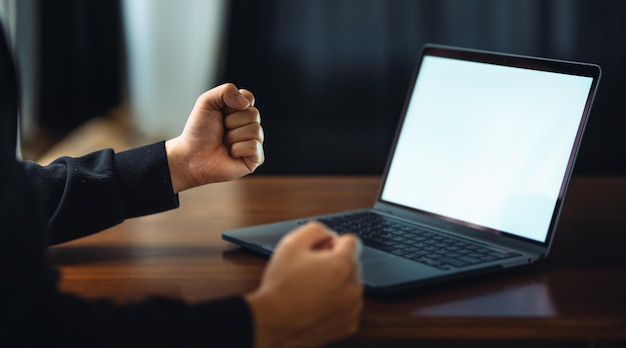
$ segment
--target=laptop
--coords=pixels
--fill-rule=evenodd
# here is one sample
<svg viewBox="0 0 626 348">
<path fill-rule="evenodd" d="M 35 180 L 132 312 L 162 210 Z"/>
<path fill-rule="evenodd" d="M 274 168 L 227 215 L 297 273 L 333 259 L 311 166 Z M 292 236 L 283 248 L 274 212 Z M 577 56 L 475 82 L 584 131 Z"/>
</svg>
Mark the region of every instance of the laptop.
<svg viewBox="0 0 626 348">
<path fill-rule="evenodd" d="M 549 252 L 584 130 L 602 71 L 598 65 L 428 44 L 424 46 L 417 63 L 375 201 L 371 208 L 247 227 L 223 232 L 222 239 L 259 253 L 270 255 L 283 235 L 308 221 L 321 221 L 339 233 L 354 233 L 360 236 L 364 246 L 361 256 L 363 286 L 368 293 L 386 293 L 530 264 L 546 257 Z"/>
</svg>

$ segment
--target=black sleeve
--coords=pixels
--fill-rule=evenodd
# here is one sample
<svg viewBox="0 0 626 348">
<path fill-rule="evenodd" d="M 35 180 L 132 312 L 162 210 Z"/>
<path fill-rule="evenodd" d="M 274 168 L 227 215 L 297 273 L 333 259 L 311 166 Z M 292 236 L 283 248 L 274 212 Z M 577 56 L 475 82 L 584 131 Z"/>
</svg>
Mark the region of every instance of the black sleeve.
<svg viewBox="0 0 626 348">
<path fill-rule="evenodd" d="M 44 212 L 49 227 L 51 243 L 59 243 L 94 233 L 115 225 L 128 218 L 155 213 L 178 207 L 178 196 L 173 193 L 165 150 L 164 141 L 115 154 L 111 149 L 98 151 L 78 158 L 61 157 L 45 167 L 29 161 L 22 163 L 26 174 L 35 191 L 38 201 L 43 204 Z"/>
<path fill-rule="evenodd" d="M 48 266 L 45 256 L 49 227 L 55 228 L 57 241 L 92 232 L 128 217 L 164 210 L 178 205 L 177 197 L 173 194 L 164 163 L 164 152 L 162 143 L 114 155 L 110 150 L 86 156 L 82 159 L 62 159 L 50 168 L 17 162 L 15 155 L 17 104 L 17 91 L 14 68 L 3 34 L 0 29 L 0 277 L 0 347 L 212 347 L 248 347 L 252 345 L 252 318 L 249 308 L 243 298 L 235 297 L 192 305 L 176 299 L 151 299 L 140 303 L 121 305 L 106 300 L 94 301 L 59 292 L 56 272 Z M 38 189 L 49 187 L 43 194 L 33 190 L 33 185 Z M 43 174 L 43 179 L 33 178 Z"/>
<path fill-rule="evenodd" d="M 94 301 L 58 292 L 56 271 L 47 268 L 45 259 L 46 241 L 46 222 L 36 195 L 18 162 L 3 156 L 0 186 L 1 197 L 0 204 L 0 263 L 2 280 L 0 298 L 0 347 L 43 347 L 113 347 L 136 346 L 158 347 L 225 346 L 246 347 L 252 345 L 252 316 L 246 303 L 240 296 L 192 305 L 176 299 L 154 298 L 135 304 L 119 305 L 107 300 Z"/>
</svg>

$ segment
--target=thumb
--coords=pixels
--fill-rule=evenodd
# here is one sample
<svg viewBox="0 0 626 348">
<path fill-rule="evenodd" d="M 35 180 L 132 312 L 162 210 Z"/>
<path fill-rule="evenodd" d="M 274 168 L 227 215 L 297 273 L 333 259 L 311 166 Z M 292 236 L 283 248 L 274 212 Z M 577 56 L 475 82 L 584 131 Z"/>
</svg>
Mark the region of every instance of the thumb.
<svg viewBox="0 0 626 348">
<path fill-rule="evenodd" d="M 360 257 L 362 249 L 362 242 L 357 236 L 349 234 L 340 236 L 336 239 L 334 247 L 333 252 L 338 255 L 349 258 L 355 262 L 355 268 L 354 272 L 355 280 L 360 282 L 362 278 L 362 266 L 360 261 Z"/>
<path fill-rule="evenodd" d="M 225 83 L 210 90 L 201 95 L 198 101 L 199 105 L 202 109 L 206 109 L 216 111 L 222 111 L 228 114 L 236 110 L 245 110 L 251 105 L 251 101 L 248 99 L 250 92 L 243 92 L 247 95 L 244 95 L 233 83 Z"/>
<path fill-rule="evenodd" d="M 244 110 L 251 106 L 253 102 L 248 98 L 253 97 L 251 93 L 247 91 L 243 93 L 235 85 L 231 83 L 227 83 L 217 88 L 222 92 L 222 98 L 224 102 L 225 106 L 221 108 L 224 113 L 228 114 L 238 110 Z"/>
<path fill-rule="evenodd" d="M 249 90 L 245 89 L 239 89 L 239 91 L 249 102 L 251 107 L 255 105 L 255 98 L 253 94 Z"/>
<path fill-rule="evenodd" d="M 342 254 L 347 255 L 351 257 L 356 261 L 358 261 L 361 253 L 362 245 L 360 239 L 356 236 L 351 234 L 348 234 L 337 237 L 335 241 L 333 251 L 338 254 Z"/>
</svg>

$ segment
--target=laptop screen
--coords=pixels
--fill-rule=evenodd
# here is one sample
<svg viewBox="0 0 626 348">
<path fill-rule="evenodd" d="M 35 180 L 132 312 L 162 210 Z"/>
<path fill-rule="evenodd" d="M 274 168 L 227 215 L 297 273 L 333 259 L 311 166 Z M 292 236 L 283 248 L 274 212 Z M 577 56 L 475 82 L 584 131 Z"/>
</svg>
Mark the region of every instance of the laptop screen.
<svg viewBox="0 0 626 348">
<path fill-rule="evenodd" d="M 404 206 L 434 215 L 544 243 L 547 237 L 575 146 L 592 87 L 593 77 L 579 75 L 425 55 L 421 63 L 397 140 L 380 197 L 383 201 Z"/>
</svg>

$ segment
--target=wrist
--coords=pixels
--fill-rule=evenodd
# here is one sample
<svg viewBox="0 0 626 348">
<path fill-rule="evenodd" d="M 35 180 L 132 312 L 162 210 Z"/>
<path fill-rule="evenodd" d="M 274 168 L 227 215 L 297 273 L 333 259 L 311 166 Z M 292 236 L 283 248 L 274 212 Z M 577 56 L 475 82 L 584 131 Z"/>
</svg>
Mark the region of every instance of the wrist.
<svg viewBox="0 0 626 348">
<path fill-rule="evenodd" d="M 289 345 L 289 336 L 286 330 L 286 326 L 289 322 L 278 313 L 280 304 L 273 304 L 271 297 L 259 289 L 244 296 L 251 310 L 253 318 L 254 338 L 254 348 L 264 348 Z"/>
<path fill-rule="evenodd" d="M 271 331 L 266 327 L 268 316 L 266 306 L 264 303 L 263 296 L 260 295 L 258 290 L 252 293 L 247 294 L 244 298 L 250 307 L 253 319 L 254 341 L 254 347 L 259 348 L 272 347 L 271 337 L 272 335 L 267 331 Z"/>
<path fill-rule="evenodd" d="M 185 190 L 189 188 L 185 175 L 187 166 L 184 156 L 180 155 L 178 149 L 177 145 L 179 141 L 179 138 L 173 138 L 165 142 L 165 148 L 172 186 L 174 193 L 178 193 Z"/>
</svg>

